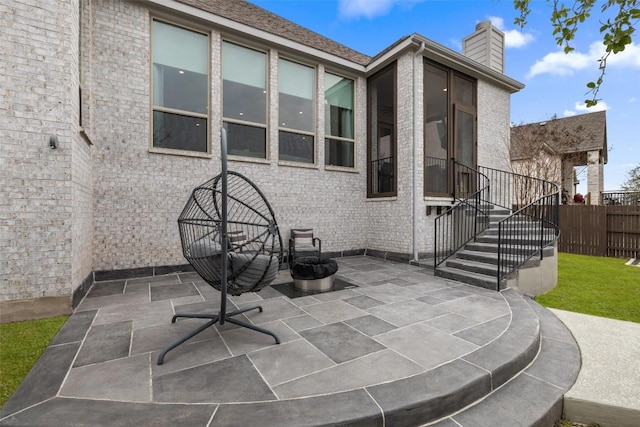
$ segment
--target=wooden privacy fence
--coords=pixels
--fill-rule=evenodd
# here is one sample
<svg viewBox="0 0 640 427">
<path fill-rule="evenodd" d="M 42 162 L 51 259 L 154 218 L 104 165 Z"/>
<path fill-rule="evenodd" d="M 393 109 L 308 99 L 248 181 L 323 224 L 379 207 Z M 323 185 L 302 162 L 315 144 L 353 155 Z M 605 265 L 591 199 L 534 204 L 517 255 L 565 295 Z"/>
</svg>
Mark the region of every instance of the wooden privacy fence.
<svg viewBox="0 0 640 427">
<path fill-rule="evenodd" d="M 640 259 L 640 206 L 616 206 L 562 205 L 560 209 L 560 236 L 558 244 L 558 251 L 577 254 Z"/>
</svg>

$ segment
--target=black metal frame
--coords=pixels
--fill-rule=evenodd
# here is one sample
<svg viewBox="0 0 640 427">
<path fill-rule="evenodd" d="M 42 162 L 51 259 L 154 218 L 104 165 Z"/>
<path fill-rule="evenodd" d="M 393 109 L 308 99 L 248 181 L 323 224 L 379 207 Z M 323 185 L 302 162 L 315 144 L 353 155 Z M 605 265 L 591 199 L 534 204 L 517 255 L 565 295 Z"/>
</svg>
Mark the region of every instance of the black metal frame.
<svg viewBox="0 0 640 427">
<path fill-rule="evenodd" d="M 289 239 L 289 247 L 288 262 L 290 267 L 293 262 L 298 256 L 295 249 L 295 240 L 292 236 Z M 317 255 L 312 255 L 314 256 L 321 257 L 322 252 L 321 249 L 322 242 L 320 238 L 312 237 L 312 242 L 314 248 L 317 242 Z M 306 229 L 291 229 L 291 233 L 292 235 L 294 230 L 308 230 Z M 308 229 L 311 230 L 313 229 Z"/>
<path fill-rule="evenodd" d="M 488 227 L 489 223 L 488 209 L 490 188 L 487 176 L 454 160 L 453 172 L 455 177 L 453 198 L 455 204 L 445 212 L 435 217 L 434 270 L 465 245 L 476 237 Z M 469 187 L 464 192 L 460 177 L 471 176 Z"/>
<path fill-rule="evenodd" d="M 469 242 L 476 239 L 489 225 L 488 209 L 492 206 L 505 208 L 512 212 L 508 217 L 498 222 L 498 257 L 496 290 L 500 291 L 502 282 L 513 272 L 538 253 L 543 260 L 545 247 L 552 245 L 559 238 L 559 215 L 560 191 L 558 185 L 545 180 L 482 166 L 475 170 L 454 160 L 453 172 L 455 180 L 453 199 L 453 206 L 444 213 L 435 217 L 434 264 L 435 269 Z M 459 182 L 460 176 L 471 176 L 472 185 L 466 191 Z"/>
<path fill-rule="evenodd" d="M 262 307 L 258 305 L 227 312 L 226 305 L 227 301 L 228 269 L 227 262 L 220 262 L 220 277 L 215 286 L 210 280 L 204 280 L 221 291 L 220 311 L 214 314 L 186 313 L 177 313 L 172 318 L 172 324 L 179 318 L 211 319 L 209 321 L 166 347 L 158 356 L 157 365 L 163 365 L 165 356 L 168 352 L 217 323 L 221 325 L 227 322 L 246 328 L 272 336 L 275 340 L 276 344 L 280 344 L 280 340 L 276 334 L 268 330 L 233 318 L 233 317 L 256 309 L 262 312 Z M 201 220 L 214 230 L 220 233 L 221 242 L 220 260 L 227 260 L 229 249 L 228 224 L 228 193 L 227 148 L 226 131 L 222 128 L 221 135 L 221 155 L 222 171 L 220 176 L 221 180 L 221 188 L 220 197 L 221 205 L 218 209 L 216 194 L 213 195 L 216 213 L 220 219 L 210 217 L 205 220 Z M 282 248 L 281 239 L 275 219 L 269 222 L 268 233 L 277 234 L 280 252 Z M 273 213 L 264 196 L 257 187 L 253 186 L 265 203 L 273 218 Z M 202 265 L 194 265 L 191 258 L 187 258 L 201 276 Z M 282 256 L 281 252 L 273 256 L 277 257 L 279 267 L 282 261 Z M 183 233 L 180 233 L 184 252 L 185 244 Z M 262 287 L 267 285 L 261 282 L 264 278 L 264 274 L 258 282 Z M 246 291 L 260 290 L 252 287 Z M 261 249 L 265 251 L 264 244 Z M 253 184 L 244 178 L 249 184 Z M 211 273 L 205 269 L 205 273 Z M 239 294 L 240 290 L 234 293 Z M 244 206 L 248 207 L 245 202 Z"/>
</svg>

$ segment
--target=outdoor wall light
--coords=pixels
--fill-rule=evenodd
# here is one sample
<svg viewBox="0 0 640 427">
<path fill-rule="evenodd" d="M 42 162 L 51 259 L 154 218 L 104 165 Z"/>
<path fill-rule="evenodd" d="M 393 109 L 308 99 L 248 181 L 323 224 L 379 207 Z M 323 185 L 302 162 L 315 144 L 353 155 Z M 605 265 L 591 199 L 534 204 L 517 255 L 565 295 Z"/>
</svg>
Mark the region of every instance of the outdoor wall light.
<svg viewBox="0 0 640 427">
<path fill-rule="evenodd" d="M 57 149 L 58 143 L 58 137 L 55 135 L 51 135 L 49 141 L 49 145 L 51 149 Z"/>
</svg>

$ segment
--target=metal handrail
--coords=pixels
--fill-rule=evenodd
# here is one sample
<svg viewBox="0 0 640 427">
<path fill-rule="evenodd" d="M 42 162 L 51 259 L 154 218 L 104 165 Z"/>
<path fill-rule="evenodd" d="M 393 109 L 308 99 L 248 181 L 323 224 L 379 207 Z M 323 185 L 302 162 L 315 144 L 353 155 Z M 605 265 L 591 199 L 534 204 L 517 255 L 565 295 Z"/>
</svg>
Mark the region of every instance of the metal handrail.
<svg viewBox="0 0 640 427">
<path fill-rule="evenodd" d="M 489 217 L 486 211 L 490 189 L 489 181 L 486 175 L 470 167 L 454 161 L 453 173 L 455 178 L 454 193 L 453 192 L 454 205 L 449 209 L 435 218 L 434 261 L 434 270 L 461 248 L 476 237 L 489 226 Z"/>
<path fill-rule="evenodd" d="M 496 290 L 500 290 L 502 282 L 513 272 L 539 252 L 541 259 L 544 255 L 544 248 L 556 241 L 559 235 L 559 214 L 560 192 L 558 186 L 550 181 L 488 167 L 480 166 L 477 170 L 454 161 L 453 175 L 455 178 L 453 207 L 435 218 L 434 268 L 436 268 L 469 242 L 473 240 L 489 226 L 489 216 L 487 212 L 491 205 L 505 208 L 512 212 L 508 217 L 498 222 L 498 262 L 496 274 Z M 459 178 L 464 175 L 466 180 L 473 184 L 469 189 L 476 190 L 464 192 Z"/>
<path fill-rule="evenodd" d="M 478 169 L 488 176 L 493 185 L 494 190 L 490 197 L 491 204 L 509 209 L 513 213 L 498 223 L 498 260 L 496 289 L 500 290 L 502 281 L 539 252 L 541 260 L 544 256 L 544 248 L 556 241 L 559 235 L 559 215 L 560 193 L 558 185 L 552 182 L 542 179 L 488 167 L 481 166 Z"/>
<path fill-rule="evenodd" d="M 556 192 L 540 197 L 528 205 L 523 207 L 502 220 L 498 222 L 498 267 L 496 288 L 500 290 L 502 282 L 512 273 L 538 253 L 542 261 L 544 257 L 544 249 L 554 243 L 559 238 L 559 211 L 560 193 L 556 186 Z"/>
</svg>

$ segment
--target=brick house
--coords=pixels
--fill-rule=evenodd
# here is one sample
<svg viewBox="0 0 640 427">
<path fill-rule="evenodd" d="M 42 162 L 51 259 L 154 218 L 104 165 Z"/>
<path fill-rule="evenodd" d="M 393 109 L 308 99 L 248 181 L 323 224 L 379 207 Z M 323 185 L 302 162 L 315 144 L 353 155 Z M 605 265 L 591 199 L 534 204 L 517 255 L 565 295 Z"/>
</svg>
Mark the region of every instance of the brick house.
<svg viewBox="0 0 640 427">
<path fill-rule="evenodd" d="M 509 168 L 509 153 L 502 148 L 509 133 L 510 95 L 524 86 L 504 74 L 504 35 L 485 21 L 465 40 L 462 55 L 416 33 L 401 39 L 371 58 L 241 0 L 1 0 L 3 61 L 0 70 L 3 81 L 0 105 L 2 144 L 0 255 L 0 321 L 9 321 L 67 313 L 78 303 L 95 279 L 168 273 L 184 267 L 176 220 L 192 188 L 220 172 L 220 130 L 224 125 L 229 136 L 229 168 L 245 174 L 261 188 L 274 209 L 284 240 L 294 227 L 313 227 L 323 241 L 323 251 L 335 256 L 366 253 L 402 261 L 415 261 L 433 251 L 433 222 L 438 207 L 452 206 L 451 160 L 501 169 Z"/>
<path fill-rule="evenodd" d="M 564 202 L 569 202 L 573 200 L 578 182 L 574 168 L 583 165 L 587 170 L 587 198 L 591 204 L 602 204 L 601 195 L 604 189 L 604 166 L 607 162 L 607 153 L 606 111 L 595 112 L 535 123 L 530 123 L 512 127 L 510 141 L 510 153 L 513 171 L 527 175 L 534 175 L 555 182 L 562 187 Z"/>
</svg>

